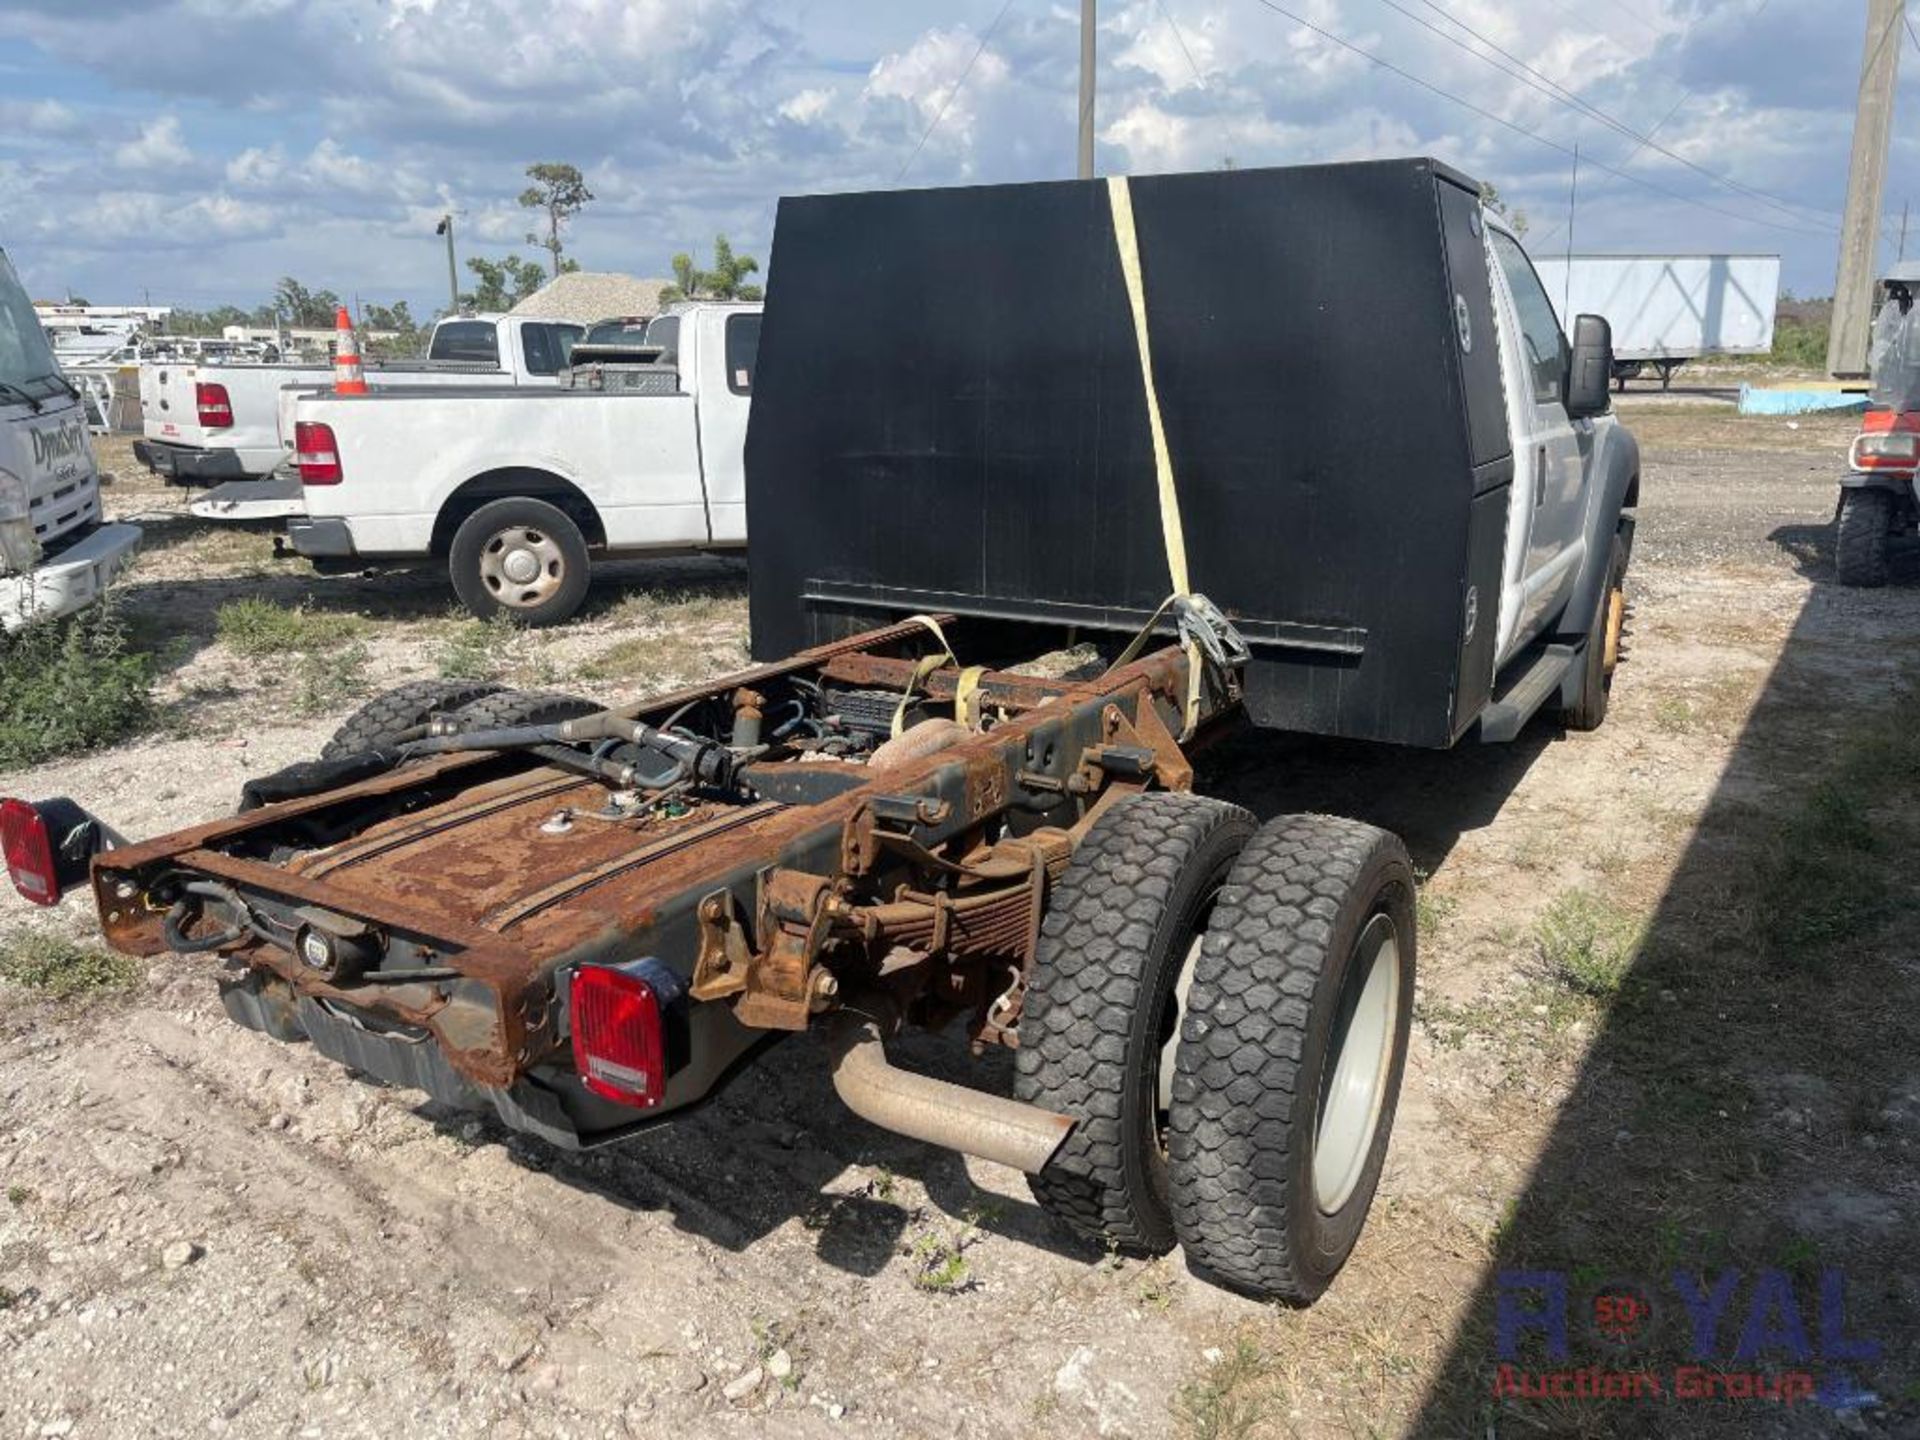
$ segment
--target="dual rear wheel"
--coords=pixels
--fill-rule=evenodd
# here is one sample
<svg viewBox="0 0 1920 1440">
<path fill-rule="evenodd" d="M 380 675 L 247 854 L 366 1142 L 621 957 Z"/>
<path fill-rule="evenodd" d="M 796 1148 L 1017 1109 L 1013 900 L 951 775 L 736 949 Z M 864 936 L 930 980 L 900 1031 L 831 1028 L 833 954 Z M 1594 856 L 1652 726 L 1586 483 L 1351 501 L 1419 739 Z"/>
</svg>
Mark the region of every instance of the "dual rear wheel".
<svg viewBox="0 0 1920 1440">
<path fill-rule="evenodd" d="M 1043 1206 L 1076 1231 L 1136 1253 L 1162 1253 L 1178 1242 L 1197 1271 L 1248 1293 L 1305 1304 L 1322 1292 L 1354 1248 L 1379 1180 L 1404 1067 L 1413 995 L 1415 947 L 1413 870 L 1401 843 L 1386 831 L 1335 817 L 1294 814 L 1260 826 L 1241 808 L 1189 794 L 1147 794 L 1120 801 L 1086 836 L 1048 906 L 1022 1020 L 1015 1094 L 1082 1120 L 1032 1188 Z"/>
</svg>

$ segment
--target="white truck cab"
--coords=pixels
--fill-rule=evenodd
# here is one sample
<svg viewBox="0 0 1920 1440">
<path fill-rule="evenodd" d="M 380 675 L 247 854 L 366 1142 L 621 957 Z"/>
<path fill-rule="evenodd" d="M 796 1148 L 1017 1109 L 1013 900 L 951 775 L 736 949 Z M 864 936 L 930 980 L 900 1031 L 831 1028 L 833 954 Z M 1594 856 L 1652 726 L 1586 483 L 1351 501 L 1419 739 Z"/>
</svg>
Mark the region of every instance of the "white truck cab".
<svg viewBox="0 0 1920 1440">
<path fill-rule="evenodd" d="M 49 343 L 4 251 L 0 251 L 0 628 L 10 632 L 32 620 L 68 614 L 92 602 L 130 561 L 142 537 L 139 527 L 129 524 L 103 524 L 100 489 L 80 392 L 61 374 Z"/>
<path fill-rule="evenodd" d="M 1571 418 L 1563 395 L 1570 347 L 1544 286 L 1516 235 L 1490 213 L 1483 212 L 1501 346 L 1502 373 L 1514 459 L 1514 481 L 1507 530 L 1495 665 L 1502 668 L 1535 641 L 1566 610 L 1586 566 L 1591 512 L 1601 501 L 1610 448 L 1633 443 L 1611 413 Z M 1625 497 L 1628 536 L 1637 493 Z"/>
</svg>

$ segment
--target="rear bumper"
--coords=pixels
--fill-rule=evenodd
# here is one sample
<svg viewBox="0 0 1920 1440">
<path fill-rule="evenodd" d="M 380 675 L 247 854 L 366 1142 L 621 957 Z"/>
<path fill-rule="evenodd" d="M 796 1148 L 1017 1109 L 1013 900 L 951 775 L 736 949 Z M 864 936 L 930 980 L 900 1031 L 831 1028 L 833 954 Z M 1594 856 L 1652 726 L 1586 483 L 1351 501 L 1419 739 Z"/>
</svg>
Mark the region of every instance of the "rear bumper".
<svg viewBox="0 0 1920 1440">
<path fill-rule="evenodd" d="M 562 1150 L 580 1150 L 617 1140 L 668 1117 L 663 1113 L 636 1123 L 636 1111 L 604 1103 L 573 1083 L 563 1093 L 528 1075 L 507 1088 L 479 1084 L 456 1071 L 430 1033 L 297 994 L 283 981 L 251 968 L 242 975 L 220 980 L 221 1004 L 233 1021 L 287 1043 L 311 1042 L 319 1052 L 335 1062 L 397 1087 L 422 1091 L 440 1103 L 461 1111 L 484 1113 L 491 1110 L 508 1128 L 536 1136 Z"/>
<path fill-rule="evenodd" d="M 305 557 L 325 559 L 350 558 L 357 554 L 352 534 L 345 520 L 337 517 L 297 517 L 288 519 L 287 542 L 295 552 Z"/>
<path fill-rule="evenodd" d="M 146 439 L 134 441 L 133 449 L 136 459 L 150 471 L 164 478 L 181 482 L 230 480 L 268 472 L 249 470 L 240 450 L 199 448 Z"/>
<path fill-rule="evenodd" d="M 32 620 L 52 618 L 72 613 L 90 605 L 129 564 L 141 541 L 143 531 L 133 524 L 115 523 L 102 525 L 68 547 L 57 551 L 29 574 L 0 578 L 0 626 L 9 632 Z"/>
</svg>

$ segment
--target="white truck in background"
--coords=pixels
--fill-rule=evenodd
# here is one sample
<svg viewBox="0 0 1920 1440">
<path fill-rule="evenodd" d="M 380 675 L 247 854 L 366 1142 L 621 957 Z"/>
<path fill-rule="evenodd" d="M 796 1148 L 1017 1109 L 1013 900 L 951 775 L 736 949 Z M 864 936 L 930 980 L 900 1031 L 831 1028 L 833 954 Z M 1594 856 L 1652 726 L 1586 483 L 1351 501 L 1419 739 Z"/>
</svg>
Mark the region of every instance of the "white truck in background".
<svg viewBox="0 0 1920 1440">
<path fill-rule="evenodd" d="M 295 456 L 304 494 L 304 513 L 287 521 L 289 546 L 326 573 L 397 565 L 444 564 L 462 604 L 482 618 L 505 612 L 531 626 L 559 623 L 577 611 L 587 592 L 591 558 L 739 548 L 745 545 L 744 444 L 761 321 L 759 303 L 696 303 L 657 318 L 646 328 L 647 356 L 634 364 L 584 367 L 555 389 L 392 386 L 359 396 L 304 392 L 292 401 Z"/>
<path fill-rule="evenodd" d="M 1606 254 L 1536 255 L 1533 262 L 1564 327 L 1581 312 L 1603 315 L 1613 327 L 1615 387 L 1651 368 L 1667 389 L 1675 372 L 1688 361 L 1708 356 L 1764 355 L 1771 352 L 1781 264 L 1778 254 Z"/>
<path fill-rule="evenodd" d="M 80 393 L 61 373 L 46 335 L 4 251 L 0 249 L 0 628 L 10 632 L 32 620 L 68 614 L 92 602 L 131 560 L 143 535 L 137 525 L 103 523 L 100 488 Z"/>
<path fill-rule="evenodd" d="M 187 484 L 259 479 L 286 463 L 291 435 L 281 433 L 279 393 L 287 386 L 322 387 L 332 384 L 331 367 L 293 364 L 205 363 L 190 360 L 145 362 L 138 377 L 144 437 L 134 445 L 137 460 L 171 482 Z M 424 359 L 365 363 L 369 386 L 553 386 L 583 326 L 500 315 L 461 315 L 436 322 Z"/>
</svg>

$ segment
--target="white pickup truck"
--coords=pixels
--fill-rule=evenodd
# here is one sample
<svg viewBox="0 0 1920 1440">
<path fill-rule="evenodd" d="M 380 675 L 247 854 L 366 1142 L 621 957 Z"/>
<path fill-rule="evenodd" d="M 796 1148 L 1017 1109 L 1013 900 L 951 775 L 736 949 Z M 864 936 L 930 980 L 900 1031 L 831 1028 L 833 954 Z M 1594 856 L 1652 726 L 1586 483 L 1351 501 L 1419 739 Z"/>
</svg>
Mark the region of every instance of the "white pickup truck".
<svg viewBox="0 0 1920 1440">
<path fill-rule="evenodd" d="M 4 251 L 0 251 L 0 628 L 10 632 L 31 620 L 69 613 L 91 602 L 130 561 L 143 535 L 137 525 L 103 524 L 99 484 L 79 391 L 62 376 L 49 343 Z"/>
<path fill-rule="evenodd" d="M 558 624 L 578 610 L 588 587 L 590 557 L 733 548 L 746 544 L 743 451 L 761 321 L 759 304 L 699 303 L 656 318 L 645 335 L 659 356 L 626 375 L 650 383 L 618 389 L 598 374 L 554 390 L 391 387 L 362 396 L 303 394 L 294 403 L 294 444 L 307 512 L 287 522 L 290 547 L 328 573 L 425 562 L 446 566 L 459 599 L 478 616 L 507 612 L 530 625 Z"/>
<path fill-rule="evenodd" d="M 143 363 L 139 380 L 144 437 L 134 445 L 136 457 L 153 472 L 177 483 L 208 483 L 266 476 L 285 463 L 291 436 L 281 433 L 279 397 L 283 387 L 331 385 L 330 367 L 292 364 L 207 364 L 188 360 Z M 500 315 L 465 315 L 446 318 L 435 324 L 425 359 L 366 363 L 369 386 L 553 386 L 583 326 Z"/>
</svg>

